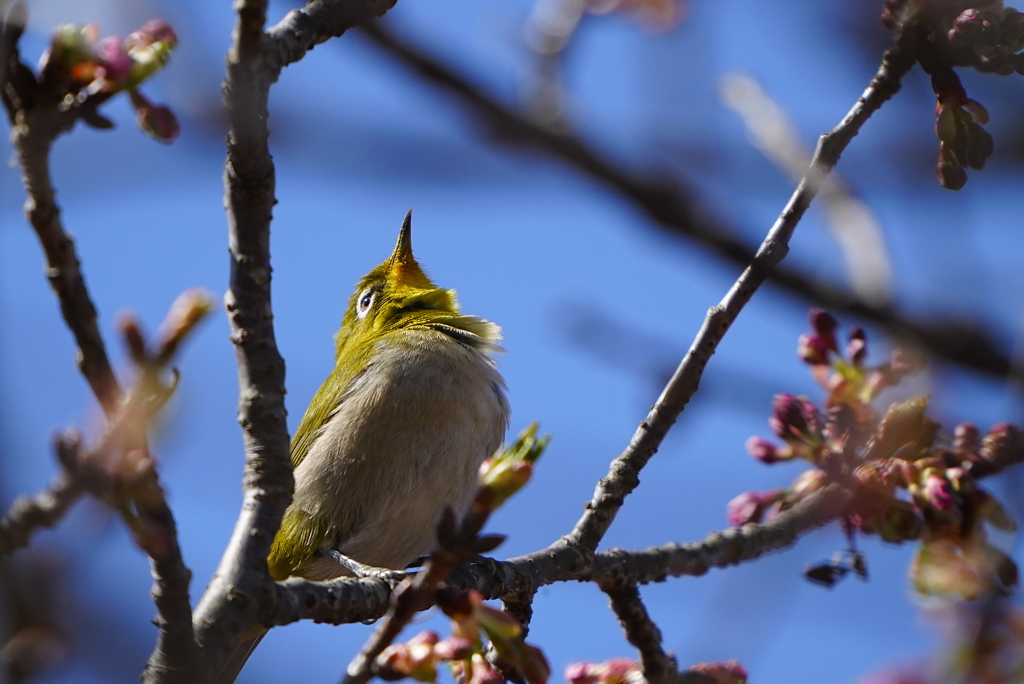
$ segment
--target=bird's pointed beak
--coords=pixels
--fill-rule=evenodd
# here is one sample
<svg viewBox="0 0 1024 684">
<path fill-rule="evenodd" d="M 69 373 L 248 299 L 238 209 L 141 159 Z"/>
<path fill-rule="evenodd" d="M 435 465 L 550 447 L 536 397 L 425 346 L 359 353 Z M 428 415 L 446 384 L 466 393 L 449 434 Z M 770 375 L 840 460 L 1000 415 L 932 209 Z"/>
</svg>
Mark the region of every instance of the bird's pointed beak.
<svg viewBox="0 0 1024 684">
<path fill-rule="evenodd" d="M 432 289 L 433 285 L 423 272 L 413 256 L 412 248 L 411 225 L 412 210 L 408 211 L 404 220 L 396 245 L 389 262 L 389 272 L 392 280 L 403 285 Z"/>
</svg>

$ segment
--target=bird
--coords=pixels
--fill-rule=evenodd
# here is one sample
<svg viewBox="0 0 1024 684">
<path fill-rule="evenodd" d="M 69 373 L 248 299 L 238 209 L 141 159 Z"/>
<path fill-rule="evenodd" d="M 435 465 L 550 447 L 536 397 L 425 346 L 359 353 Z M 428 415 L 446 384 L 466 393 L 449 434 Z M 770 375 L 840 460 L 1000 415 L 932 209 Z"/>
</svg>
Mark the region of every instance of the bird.
<svg viewBox="0 0 1024 684">
<path fill-rule="evenodd" d="M 269 574 L 278 581 L 295 576 L 316 581 L 354 574 L 336 555 L 373 567 L 403 569 L 434 546 L 436 518 L 448 505 L 458 514 L 467 506 L 477 487 L 479 465 L 497 450 L 508 426 L 510 409 L 504 380 L 496 368 L 495 356 L 501 352 L 501 328 L 488 320 L 461 313 L 454 290 L 439 288 L 430 280 L 412 254 L 412 211 L 406 214 L 392 255 L 360 280 L 353 291 L 335 340 L 335 366 L 311 401 L 291 441 L 291 459 L 294 470 L 294 492 L 267 559 Z M 238 651 L 218 681 L 231 682 L 263 634 L 258 635 Z"/>
</svg>

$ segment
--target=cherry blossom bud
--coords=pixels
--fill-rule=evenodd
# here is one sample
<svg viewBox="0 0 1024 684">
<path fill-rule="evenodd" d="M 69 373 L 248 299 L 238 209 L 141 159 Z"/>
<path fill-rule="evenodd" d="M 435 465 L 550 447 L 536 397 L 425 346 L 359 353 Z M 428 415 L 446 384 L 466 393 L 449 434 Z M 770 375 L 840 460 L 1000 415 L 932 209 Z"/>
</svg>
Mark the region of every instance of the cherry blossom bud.
<svg viewBox="0 0 1024 684">
<path fill-rule="evenodd" d="M 173 113 L 168 107 L 161 105 L 154 105 L 137 90 L 129 90 L 132 105 L 136 108 L 136 122 L 140 129 L 148 135 L 162 142 L 170 143 L 180 134 L 180 127 Z"/>
<path fill-rule="evenodd" d="M 743 666 L 736 659 L 731 661 L 715 663 L 703 663 L 695 665 L 691 668 L 692 671 L 697 672 L 709 677 L 714 684 L 745 684 L 748 678 L 748 674 Z"/>
<path fill-rule="evenodd" d="M 979 124 L 984 125 L 989 122 L 989 114 L 984 106 L 980 103 L 968 98 L 962 107 L 969 113 L 973 120 Z"/>
<path fill-rule="evenodd" d="M 829 363 L 829 350 L 826 344 L 820 336 L 804 334 L 800 336 L 798 343 L 798 355 L 802 360 L 811 365 L 825 365 Z"/>
<path fill-rule="evenodd" d="M 156 43 L 165 43 L 172 48 L 176 46 L 178 41 L 175 31 L 167 21 L 157 19 L 147 21 L 139 30 L 130 34 L 125 41 L 126 49 L 132 50 L 152 45 Z"/>
<path fill-rule="evenodd" d="M 854 365 L 860 365 L 866 357 L 867 353 L 867 341 L 866 332 L 859 326 L 853 326 L 850 332 L 848 344 L 846 350 L 847 356 Z"/>
<path fill-rule="evenodd" d="M 787 441 L 801 440 L 808 434 L 808 428 L 802 408 L 802 401 L 790 394 L 781 393 L 774 396 L 772 405 L 773 415 L 769 420 L 769 424 L 773 431 L 778 437 Z"/>
<path fill-rule="evenodd" d="M 754 458 L 766 464 L 772 464 L 784 459 L 780 457 L 779 450 L 773 443 L 761 437 L 753 436 L 746 441 L 746 449 Z"/>
<path fill-rule="evenodd" d="M 642 681 L 642 677 L 639 663 L 631 659 L 625 658 L 612 658 L 600 664 L 585 662 L 571 664 L 566 669 L 564 675 L 568 684 L 623 684 Z"/>
<path fill-rule="evenodd" d="M 405 643 L 393 644 L 387 647 L 377 658 L 376 667 L 378 675 L 384 680 L 395 680 L 408 677 L 424 682 L 433 682 L 436 678 L 436 660 L 433 647 L 439 642 L 439 636 L 433 631 L 423 631 Z"/>
<path fill-rule="evenodd" d="M 995 464 L 1001 467 L 1009 466 L 1024 460 L 1024 441 L 1018 429 L 1010 423 L 1000 423 L 993 426 L 983 439 L 979 455 L 981 460 Z"/>
<path fill-rule="evenodd" d="M 434 654 L 440 660 L 462 660 L 468 658 L 472 654 L 474 645 L 470 639 L 463 637 L 452 635 L 440 641 L 434 646 Z"/>
<path fill-rule="evenodd" d="M 764 515 L 765 511 L 781 497 L 783 490 L 775 489 L 765 492 L 749 491 L 739 495 L 727 504 L 727 519 L 730 525 L 739 526 L 752 522 L 760 522 Z"/>
<path fill-rule="evenodd" d="M 926 471 L 923 484 L 923 498 L 932 506 L 937 509 L 946 511 L 952 510 L 955 505 L 954 492 L 952 485 L 947 479 L 935 472 L 930 472 Z"/>
<path fill-rule="evenodd" d="M 981 439 L 980 432 L 974 424 L 969 422 L 965 422 L 956 426 L 954 433 L 954 449 L 962 456 L 976 456 L 981 448 Z"/>
<path fill-rule="evenodd" d="M 597 664 L 590 662 L 571 663 L 565 668 L 564 675 L 567 684 L 594 684 L 599 681 L 601 672 L 600 668 Z"/>
<path fill-rule="evenodd" d="M 951 143 L 957 135 L 959 127 L 956 114 L 956 109 L 950 105 L 937 102 L 936 109 L 936 135 L 942 142 Z"/>
<path fill-rule="evenodd" d="M 838 326 L 836 319 L 829 313 L 820 309 L 812 308 L 809 313 L 809 321 L 815 333 L 821 340 L 827 349 L 834 352 L 839 352 L 834 333 Z"/>
<path fill-rule="evenodd" d="M 127 81 L 134 67 L 135 62 L 124 48 L 119 36 L 108 36 L 98 42 L 95 49 L 96 59 L 103 68 L 105 73 L 105 78 L 117 84 L 123 84 Z"/>
</svg>

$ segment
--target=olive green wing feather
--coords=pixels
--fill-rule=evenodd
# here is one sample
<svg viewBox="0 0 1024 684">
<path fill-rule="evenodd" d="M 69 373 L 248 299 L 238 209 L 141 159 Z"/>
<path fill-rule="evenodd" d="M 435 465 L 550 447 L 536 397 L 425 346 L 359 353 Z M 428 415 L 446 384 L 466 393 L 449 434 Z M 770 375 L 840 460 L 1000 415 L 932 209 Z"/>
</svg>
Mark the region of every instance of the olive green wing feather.
<svg viewBox="0 0 1024 684">
<path fill-rule="evenodd" d="M 344 369 L 336 367 L 317 391 L 310 403 L 292 439 L 291 446 L 291 457 L 293 468 L 298 467 L 322 432 L 329 421 L 359 378 L 365 373 L 369 366 L 356 373 L 347 373 Z"/>
</svg>

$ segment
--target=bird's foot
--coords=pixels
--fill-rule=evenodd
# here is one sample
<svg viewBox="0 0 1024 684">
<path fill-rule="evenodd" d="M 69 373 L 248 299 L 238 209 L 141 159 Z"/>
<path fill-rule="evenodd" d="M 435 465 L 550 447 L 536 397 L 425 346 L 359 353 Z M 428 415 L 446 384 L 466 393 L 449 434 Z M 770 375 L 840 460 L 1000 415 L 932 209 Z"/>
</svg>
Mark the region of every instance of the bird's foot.
<svg viewBox="0 0 1024 684">
<path fill-rule="evenodd" d="M 374 578 L 383 580 L 394 587 L 409 575 L 406 571 L 371 566 L 363 564 L 341 553 L 335 549 L 324 549 L 324 554 L 350 571 L 357 578 Z"/>
</svg>

